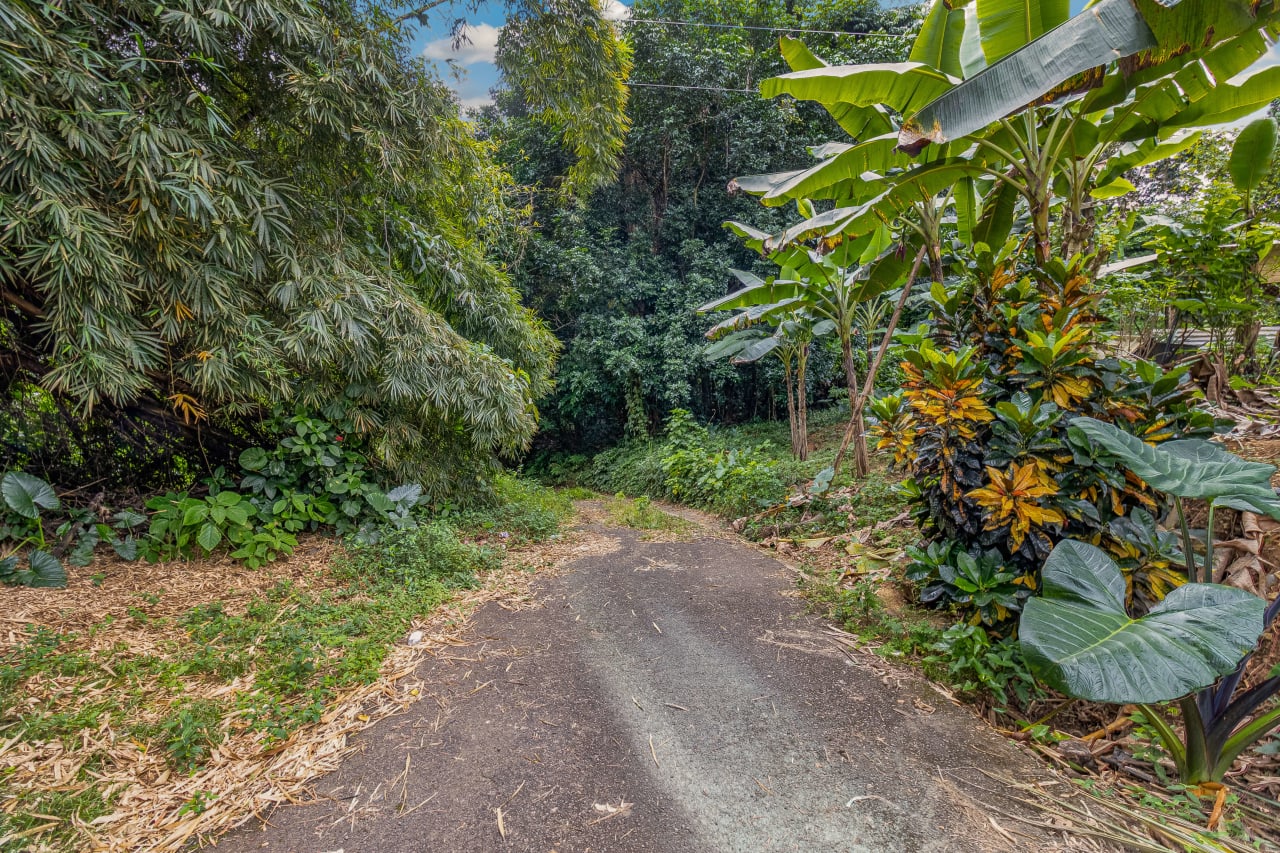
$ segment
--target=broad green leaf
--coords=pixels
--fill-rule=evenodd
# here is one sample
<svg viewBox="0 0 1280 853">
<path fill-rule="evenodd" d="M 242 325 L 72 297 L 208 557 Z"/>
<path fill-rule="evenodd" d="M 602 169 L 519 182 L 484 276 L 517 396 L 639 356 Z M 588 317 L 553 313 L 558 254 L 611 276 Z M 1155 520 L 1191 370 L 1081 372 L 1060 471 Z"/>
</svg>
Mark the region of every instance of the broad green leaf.
<svg viewBox="0 0 1280 853">
<path fill-rule="evenodd" d="M 858 105 L 847 103 L 823 104 L 828 112 L 842 129 L 854 139 L 861 139 L 895 131 L 896 126 L 888 111 L 878 103 Z M 784 36 L 779 40 L 783 58 L 794 71 L 804 71 L 825 68 L 829 65 L 817 57 L 799 40 Z"/>
<path fill-rule="evenodd" d="M 1056 546 L 1042 568 L 1042 595 L 1025 603 L 1019 626 L 1020 641 L 1030 669 L 1050 687 L 1077 698 L 1119 704 L 1170 701 L 1200 689 L 1235 669 L 1245 654 L 1252 650 L 1263 629 L 1264 601 L 1246 591 L 1214 584 L 1186 584 L 1173 590 L 1145 616 L 1133 620 L 1124 609 L 1126 581 L 1116 564 L 1098 547 L 1067 539 Z"/>
<path fill-rule="evenodd" d="M 989 58 L 1003 50 L 1001 59 L 907 117 L 899 134 L 899 147 L 913 156 L 926 146 L 964 137 L 1030 104 L 1075 75 L 1156 45 L 1154 35 L 1129 0 L 1104 0 L 1049 32 L 1041 30 L 1027 39 L 1024 34 L 1056 18 L 1058 9 L 1044 9 L 1032 20 L 1030 12 L 1017 12 L 1013 7 L 1041 7 L 1035 0 L 990 0 L 987 18 L 995 29 L 989 43 L 987 23 L 982 25 L 984 51 Z M 983 2 L 978 4 L 979 21 L 984 21 Z"/>
<path fill-rule="evenodd" d="M 922 63 L 956 78 L 964 78 L 961 50 L 965 34 L 966 18 L 965 2 L 955 2 L 951 0 L 934 0 L 932 7 L 926 16 L 909 55 L 910 61 Z"/>
<path fill-rule="evenodd" d="M 979 200 L 975 178 L 967 177 L 957 181 L 953 188 L 952 195 L 955 206 L 957 231 L 961 239 L 967 243 L 972 244 L 974 230 L 977 224 L 977 208 Z"/>
<path fill-rule="evenodd" d="M 1107 184 L 1131 169 L 1143 167 L 1169 158 L 1194 146 L 1202 136 L 1201 131 L 1190 133 L 1182 133 L 1164 142 L 1153 139 L 1148 139 L 1141 142 L 1122 145 L 1117 153 L 1107 160 L 1105 167 L 1096 180 L 1099 185 Z"/>
<path fill-rule="evenodd" d="M 198 532 L 197 537 L 198 544 L 207 552 L 212 552 L 218 545 L 221 541 L 223 535 L 220 529 L 214 523 L 205 523 Z"/>
<path fill-rule="evenodd" d="M 794 225 L 765 242 L 766 249 L 782 248 L 797 242 L 813 239 L 830 240 L 868 235 L 880 228 L 895 215 L 906 210 L 923 196 L 933 196 L 965 177 L 984 176 L 986 168 L 980 157 L 970 158 L 955 158 L 919 166 L 898 177 L 879 195 L 861 204 L 837 207 Z"/>
<path fill-rule="evenodd" d="M 778 206 L 793 198 L 858 200 L 862 197 L 870 197 L 883 191 L 882 174 L 894 166 L 907 167 L 912 164 L 896 150 L 897 134 L 889 133 L 846 148 L 838 154 L 808 169 L 736 178 L 733 184 L 742 191 L 759 196 L 766 206 Z"/>
<path fill-rule="evenodd" d="M 776 349 L 784 342 L 774 334 L 765 338 L 749 342 L 731 359 L 732 364 L 753 363 Z"/>
<path fill-rule="evenodd" d="M 1277 134 L 1275 121 L 1270 118 L 1259 118 L 1241 130 L 1232 148 L 1228 164 L 1228 169 L 1233 185 L 1243 193 L 1249 193 L 1256 189 L 1269 172 L 1275 152 Z"/>
<path fill-rule="evenodd" d="M 780 307 L 799 298 L 801 288 L 794 282 L 776 281 L 740 289 L 726 296 L 703 305 L 697 309 L 698 313 L 705 313 L 713 311 L 738 309 L 761 305 L 771 305 Z"/>
<path fill-rule="evenodd" d="M 408 483 L 397 487 L 391 490 L 387 495 L 388 498 L 398 504 L 406 503 L 410 506 L 416 505 L 423 493 L 422 485 L 414 483 Z"/>
<path fill-rule="evenodd" d="M 1066 22 L 1070 13 L 1070 3 L 1066 0 L 976 0 L 976 10 L 982 49 L 988 63 L 993 64 L 1057 27 Z"/>
<path fill-rule="evenodd" d="M 1246 495 L 1248 496 L 1232 495 L 1234 496 L 1217 497 L 1212 502 L 1214 507 L 1224 507 L 1266 516 L 1280 521 L 1280 496 Z"/>
<path fill-rule="evenodd" d="M 1167 442 L 1158 446 L 1152 446 L 1113 425 L 1086 417 L 1077 417 L 1070 422 L 1071 428 L 1078 429 L 1117 458 L 1135 474 L 1154 488 L 1181 498 L 1206 499 L 1228 496 L 1255 496 L 1274 499 L 1275 495 L 1269 484 L 1276 470 L 1274 466 L 1246 461 L 1209 441 L 1190 439 Z"/>
<path fill-rule="evenodd" d="M 1090 191 L 1090 195 L 1096 199 L 1111 199 L 1120 197 L 1136 190 L 1136 186 L 1131 182 L 1124 178 L 1116 178 L 1108 183 L 1096 187 Z"/>
<path fill-rule="evenodd" d="M 58 559 L 46 551 L 35 550 L 29 555 L 30 574 L 25 580 L 26 586 L 45 588 L 59 588 L 67 586 L 67 576 L 64 568 Z"/>
<path fill-rule="evenodd" d="M 800 100 L 816 101 L 825 105 L 846 104 L 862 107 L 882 105 L 900 113 L 912 113 L 949 89 L 959 81 L 939 71 L 919 63 L 906 62 L 817 68 L 785 74 L 762 81 L 761 91 L 767 98 L 787 94 Z"/>
<path fill-rule="evenodd" d="M 1271 66 L 1252 75 L 1237 85 L 1222 84 L 1190 106 L 1163 122 L 1162 127 L 1169 132 L 1179 128 L 1203 127 L 1224 123 L 1245 117 L 1267 106 L 1280 95 L 1280 66 Z"/>
<path fill-rule="evenodd" d="M 12 511 L 27 519 L 39 519 L 41 509 L 57 509 L 60 505 L 57 495 L 48 483 L 39 478 L 21 471 L 13 471 L 4 475 L 0 482 L 0 495 Z"/>
<path fill-rule="evenodd" d="M 1017 205 L 1020 195 L 1018 191 L 1013 185 L 1000 181 L 984 198 L 982 212 L 973 232 L 973 242 L 984 243 L 993 251 L 998 251 L 1008 239 L 1013 226 Z"/>
<path fill-rule="evenodd" d="M 251 471 L 259 471 L 267 464 L 268 456 L 264 449 L 257 447 L 250 447 L 243 451 L 239 456 L 238 462 L 243 469 Z"/>
</svg>

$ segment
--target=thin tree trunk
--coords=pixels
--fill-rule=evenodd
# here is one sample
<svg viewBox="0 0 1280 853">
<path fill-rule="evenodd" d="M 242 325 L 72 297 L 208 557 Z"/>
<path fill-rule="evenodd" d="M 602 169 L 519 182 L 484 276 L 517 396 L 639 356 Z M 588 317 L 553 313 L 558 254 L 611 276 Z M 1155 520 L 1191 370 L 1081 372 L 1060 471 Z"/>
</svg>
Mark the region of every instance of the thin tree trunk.
<svg viewBox="0 0 1280 853">
<path fill-rule="evenodd" d="M 851 441 L 855 441 L 855 469 L 860 477 L 866 476 L 869 470 L 863 423 L 863 413 L 866 403 L 874 389 L 876 375 L 889 346 L 925 254 L 923 246 L 919 251 L 895 308 L 873 362 L 869 365 L 864 387 L 855 395 L 852 380 L 850 384 L 851 419 L 842 440 L 834 465 L 834 473 L 838 474 L 844 456 Z"/>
<path fill-rule="evenodd" d="M 794 399 L 793 386 L 793 374 L 792 367 L 789 361 L 784 361 L 784 376 L 790 432 L 792 455 L 801 459 L 797 442 L 798 426 L 798 417 Z"/>
<path fill-rule="evenodd" d="M 797 458 L 801 461 L 807 460 L 808 452 L 807 407 L 807 397 L 806 374 L 809 344 L 805 343 L 800 345 L 797 356 L 797 432 L 796 436 Z"/>
<path fill-rule="evenodd" d="M 866 447 L 864 427 L 860 410 L 856 406 L 858 391 L 858 380 L 852 357 L 852 344 L 850 336 L 846 335 L 841 340 L 842 353 L 851 410 L 849 422 L 833 465 L 834 474 L 838 474 L 845 454 L 852 441 L 855 451 L 855 472 L 858 477 L 865 477 L 869 472 L 869 461 Z"/>
</svg>

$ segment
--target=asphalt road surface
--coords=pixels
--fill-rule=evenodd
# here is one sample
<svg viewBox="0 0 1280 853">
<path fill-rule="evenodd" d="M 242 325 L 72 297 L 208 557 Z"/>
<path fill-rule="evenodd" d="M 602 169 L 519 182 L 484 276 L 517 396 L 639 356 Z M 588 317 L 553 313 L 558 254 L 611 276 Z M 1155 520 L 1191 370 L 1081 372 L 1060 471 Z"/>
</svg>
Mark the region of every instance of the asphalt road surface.
<svg viewBox="0 0 1280 853">
<path fill-rule="evenodd" d="M 427 698 L 358 736 L 359 749 L 334 773 L 317 781 L 317 803 L 283 807 L 221 839 L 217 850 L 370 853 L 533 851 L 537 853 L 744 853 L 1046 850 L 1048 839 L 995 831 L 983 806 L 994 783 L 977 768 L 1025 779 L 1038 774 L 1037 763 L 913 675 L 835 643 L 824 622 L 805 613 L 789 569 L 743 543 L 710 534 L 688 541 L 644 541 L 637 531 L 595 524 L 585 530 L 603 545 L 537 583 L 539 606 L 511 612 L 492 604 L 475 613 L 470 644 L 423 662 Z M 1028 834 L 1026 827 L 999 816 L 1005 829 Z"/>
</svg>

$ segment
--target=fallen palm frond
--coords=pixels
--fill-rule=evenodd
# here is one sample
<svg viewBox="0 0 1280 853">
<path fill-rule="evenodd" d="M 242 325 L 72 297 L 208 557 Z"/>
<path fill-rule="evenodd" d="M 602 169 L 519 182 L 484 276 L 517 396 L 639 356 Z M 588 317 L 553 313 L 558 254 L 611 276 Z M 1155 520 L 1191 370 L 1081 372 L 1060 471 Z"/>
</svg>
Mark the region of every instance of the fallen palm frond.
<svg viewBox="0 0 1280 853">
<path fill-rule="evenodd" d="M 982 770 L 984 774 L 1004 788 L 1003 796 L 1045 815 L 1046 820 L 1038 820 L 990 805 L 992 809 L 1012 819 L 1069 837 L 1085 837 L 1103 844 L 1102 850 L 1147 853 L 1166 853 L 1172 851 L 1191 853 L 1257 853 L 1258 849 L 1275 850 L 1274 844 L 1262 846 L 1209 829 L 1157 805 L 1126 800 L 1119 789 L 1100 791 L 1061 782 L 1051 785 L 1020 782 L 1012 778 Z M 1148 790 L 1147 795 L 1167 807 L 1171 802 Z M 994 796 L 1002 793 L 992 790 Z"/>
</svg>

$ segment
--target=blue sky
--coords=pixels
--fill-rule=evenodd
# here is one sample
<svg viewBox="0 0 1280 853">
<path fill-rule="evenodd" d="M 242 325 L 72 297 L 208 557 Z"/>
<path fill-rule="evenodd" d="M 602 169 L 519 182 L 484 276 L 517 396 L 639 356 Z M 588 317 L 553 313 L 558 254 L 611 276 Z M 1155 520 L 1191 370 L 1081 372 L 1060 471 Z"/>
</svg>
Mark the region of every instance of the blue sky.
<svg viewBox="0 0 1280 853">
<path fill-rule="evenodd" d="M 464 108 L 480 107 L 490 102 L 489 89 L 496 84 L 499 75 L 493 61 L 500 29 L 506 19 L 506 4 L 495 0 L 484 0 L 475 13 L 465 14 L 468 24 L 466 31 L 470 42 L 453 50 L 451 32 L 455 20 L 466 12 L 461 4 L 440 6 L 428 13 L 430 26 L 418 28 L 413 51 L 435 62 L 443 78 L 455 89 Z M 629 13 L 630 0 L 607 0 L 612 6 L 612 13 L 623 18 Z M 1280 64 L 1280 44 L 1260 64 Z M 881 0 L 884 6 L 908 5 L 919 0 Z M 1074 15 L 1082 10 L 1088 0 L 1071 0 L 1071 10 Z"/>
</svg>

